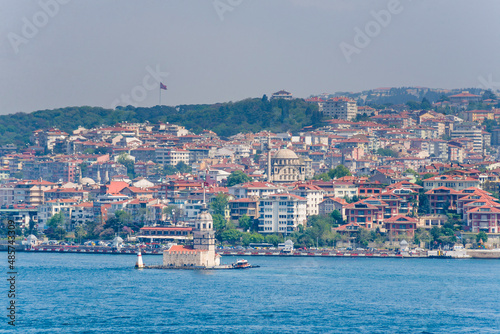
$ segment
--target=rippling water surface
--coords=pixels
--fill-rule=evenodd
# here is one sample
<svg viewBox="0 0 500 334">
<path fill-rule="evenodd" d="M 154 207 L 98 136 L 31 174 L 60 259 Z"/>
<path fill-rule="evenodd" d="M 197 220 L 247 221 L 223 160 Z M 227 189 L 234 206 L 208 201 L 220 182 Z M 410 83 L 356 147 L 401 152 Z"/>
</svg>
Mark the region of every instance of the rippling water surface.
<svg viewBox="0 0 500 334">
<path fill-rule="evenodd" d="M 31 333 L 298 333 L 500 333 L 500 261 L 490 260 L 376 259 L 350 258 L 309 258 L 245 257 L 253 264 L 261 265 L 261 268 L 246 270 L 206 271 L 172 270 L 134 270 L 135 256 L 124 255 L 54 254 L 48 253 L 18 253 L 18 308 L 16 332 Z M 145 264 L 159 264 L 162 256 L 144 256 Z M 2 278 L 3 289 L 3 310 L 7 304 L 7 282 Z M 10 332 L 6 318 L 2 317 L 0 332 Z M 235 258 L 223 257 L 223 263 L 233 263 Z M 6 266 L 2 266 L 2 276 L 7 277 Z"/>
</svg>

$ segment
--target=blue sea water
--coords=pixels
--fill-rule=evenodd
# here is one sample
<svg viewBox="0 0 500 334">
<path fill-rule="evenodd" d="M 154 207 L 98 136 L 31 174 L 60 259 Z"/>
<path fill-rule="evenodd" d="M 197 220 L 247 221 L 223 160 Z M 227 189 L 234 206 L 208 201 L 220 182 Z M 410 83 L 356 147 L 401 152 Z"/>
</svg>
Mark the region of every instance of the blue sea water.
<svg viewBox="0 0 500 334">
<path fill-rule="evenodd" d="M 18 253 L 16 261 L 18 267 L 17 296 L 17 320 L 15 330 L 8 326 L 6 317 L 1 318 L 0 333 L 18 332 L 23 333 L 500 333 L 500 260 L 384 259 L 348 258 L 244 257 L 261 268 L 246 270 L 202 271 L 178 270 L 134 270 L 135 256 L 126 255 L 53 254 L 49 253 Z M 6 315 L 7 297 L 6 266 L 2 266 L 2 309 Z M 144 256 L 145 264 L 159 264 L 162 256 Z M 223 256 L 223 262 L 232 263 L 237 259 Z"/>
</svg>

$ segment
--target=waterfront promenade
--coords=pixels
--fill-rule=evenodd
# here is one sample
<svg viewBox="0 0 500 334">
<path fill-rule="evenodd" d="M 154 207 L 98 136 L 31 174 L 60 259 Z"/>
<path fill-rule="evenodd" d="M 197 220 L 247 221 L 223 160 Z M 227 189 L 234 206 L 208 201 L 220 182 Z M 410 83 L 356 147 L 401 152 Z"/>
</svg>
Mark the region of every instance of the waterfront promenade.
<svg viewBox="0 0 500 334">
<path fill-rule="evenodd" d="M 319 249 L 295 250 L 288 253 L 281 252 L 280 250 L 259 249 L 249 250 L 241 250 L 221 249 L 216 252 L 223 256 L 256 256 L 313 257 L 358 257 L 381 258 L 387 257 L 400 258 L 404 257 L 415 258 L 428 257 L 427 251 L 422 251 L 411 253 L 400 253 L 395 251 L 375 250 L 377 251 L 359 250 L 351 250 Z M 28 252 L 75 253 L 90 254 L 125 254 L 136 255 L 138 248 L 114 248 L 102 246 L 72 246 L 50 245 L 34 246 L 25 250 Z M 156 249 L 141 248 L 141 253 L 149 255 L 162 255 L 164 250 L 160 248 Z"/>
</svg>

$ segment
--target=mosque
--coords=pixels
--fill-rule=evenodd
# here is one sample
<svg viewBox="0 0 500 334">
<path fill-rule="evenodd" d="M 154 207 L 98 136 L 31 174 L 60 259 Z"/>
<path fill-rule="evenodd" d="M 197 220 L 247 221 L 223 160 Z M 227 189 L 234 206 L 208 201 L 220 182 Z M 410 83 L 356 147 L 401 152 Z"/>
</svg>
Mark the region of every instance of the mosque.
<svg viewBox="0 0 500 334">
<path fill-rule="evenodd" d="M 305 180 L 306 170 L 306 165 L 303 159 L 299 158 L 294 151 L 287 149 L 280 149 L 272 158 L 269 153 L 268 170 L 268 181 L 276 183 L 290 183 Z"/>
<path fill-rule="evenodd" d="M 220 255 L 216 254 L 215 249 L 215 233 L 213 229 L 213 219 L 207 208 L 206 203 L 203 203 L 203 207 L 197 217 L 196 222 L 195 229 L 193 233 L 194 246 L 173 245 L 168 249 L 163 252 L 163 266 L 174 267 L 190 267 L 213 268 L 220 265 Z"/>
</svg>

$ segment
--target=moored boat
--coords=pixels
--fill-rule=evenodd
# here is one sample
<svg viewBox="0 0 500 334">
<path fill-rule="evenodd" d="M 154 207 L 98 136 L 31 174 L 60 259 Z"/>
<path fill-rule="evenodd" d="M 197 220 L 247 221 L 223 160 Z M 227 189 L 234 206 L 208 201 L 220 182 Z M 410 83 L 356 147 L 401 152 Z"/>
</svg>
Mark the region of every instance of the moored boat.
<svg viewBox="0 0 500 334">
<path fill-rule="evenodd" d="M 239 269 L 256 268 L 260 266 L 253 266 L 249 264 L 247 260 L 241 259 L 242 260 L 238 260 L 231 266 L 235 269 Z"/>
</svg>

